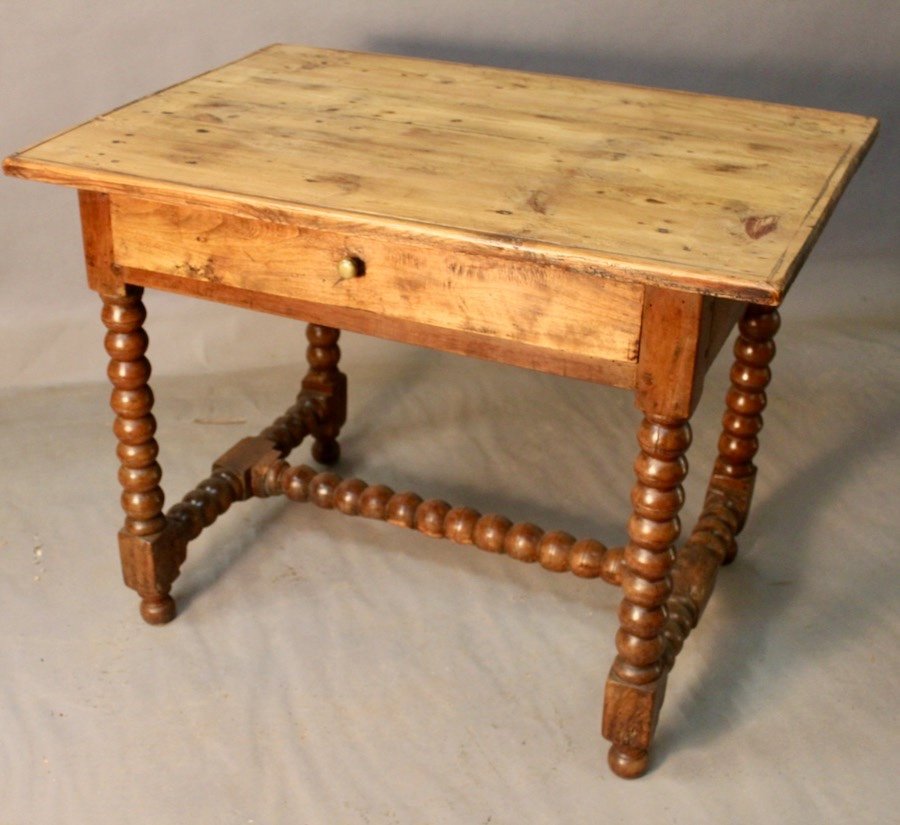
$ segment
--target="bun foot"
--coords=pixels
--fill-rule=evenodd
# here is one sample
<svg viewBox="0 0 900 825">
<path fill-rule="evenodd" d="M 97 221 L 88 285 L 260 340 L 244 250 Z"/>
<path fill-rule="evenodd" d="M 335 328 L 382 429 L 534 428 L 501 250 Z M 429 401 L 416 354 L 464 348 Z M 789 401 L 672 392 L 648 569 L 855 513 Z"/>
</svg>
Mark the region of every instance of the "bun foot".
<svg viewBox="0 0 900 825">
<path fill-rule="evenodd" d="M 612 745 L 609 750 L 608 757 L 608 762 L 611 769 L 617 776 L 627 779 L 638 778 L 646 773 L 649 763 L 649 756 L 647 750 L 634 749 Z"/>
<path fill-rule="evenodd" d="M 141 601 L 140 612 L 142 617 L 148 624 L 156 625 L 166 624 L 174 619 L 177 611 L 174 599 L 168 595 L 145 598 Z"/>
<path fill-rule="evenodd" d="M 335 464 L 340 457 L 340 445 L 335 439 L 317 439 L 314 443 L 312 449 L 312 456 L 318 463 L 329 466 Z"/>
</svg>

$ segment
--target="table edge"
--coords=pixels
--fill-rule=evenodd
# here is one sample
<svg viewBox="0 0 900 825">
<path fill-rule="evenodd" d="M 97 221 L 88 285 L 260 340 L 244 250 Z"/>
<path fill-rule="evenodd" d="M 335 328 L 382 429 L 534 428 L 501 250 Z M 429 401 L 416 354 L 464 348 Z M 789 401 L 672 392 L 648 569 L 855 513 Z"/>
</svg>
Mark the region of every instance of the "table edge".
<svg viewBox="0 0 900 825">
<path fill-rule="evenodd" d="M 366 226 L 439 244 L 476 246 L 488 251 L 537 255 L 555 263 L 568 263 L 611 279 L 772 306 L 779 306 L 818 239 L 846 187 L 873 144 L 879 130 L 878 118 L 789 104 L 571 76 L 546 74 L 495 66 L 477 67 L 509 72 L 554 77 L 665 92 L 680 95 L 732 100 L 762 106 L 842 115 L 862 121 L 869 127 L 867 137 L 861 144 L 851 140 L 804 219 L 769 273 L 762 277 L 739 276 L 724 269 L 708 269 L 578 247 L 507 236 L 470 229 L 419 222 L 406 218 L 302 204 L 167 181 L 43 160 L 36 154 L 42 145 L 97 119 L 93 118 L 40 141 L 3 159 L 2 169 L 9 176 L 99 192 L 126 194 L 166 203 L 198 205 L 250 218 L 302 225 L 320 221 L 338 225 Z M 295 45 L 276 42 L 126 103 L 107 112 L 100 118 L 267 50 Z M 471 66 L 475 65 L 403 55 L 385 55 L 414 61 Z M 327 51 L 366 54 L 351 50 L 331 49 Z"/>
<path fill-rule="evenodd" d="M 364 226 L 432 244 L 477 247 L 486 253 L 515 254 L 541 257 L 562 265 L 568 264 L 604 277 L 629 283 L 654 285 L 741 301 L 770 305 L 778 305 L 785 294 L 778 284 L 766 280 L 743 278 L 727 273 L 664 264 L 660 262 L 529 240 L 372 214 L 331 209 L 249 196 L 236 197 L 231 193 L 167 182 L 145 180 L 132 175 L 112 173 L 90 174 L 74 165 L 52 164 L 16 153 L 3 160 L 3 170 L 8 176 L 95 192 L 126 195 L 164 203 L 201 206 L 248 218 L 306 226 L 327 226 L 334 229 Z M 722 275 L 728 276 L 728 284 L 722 284 Z"/>
</svg>

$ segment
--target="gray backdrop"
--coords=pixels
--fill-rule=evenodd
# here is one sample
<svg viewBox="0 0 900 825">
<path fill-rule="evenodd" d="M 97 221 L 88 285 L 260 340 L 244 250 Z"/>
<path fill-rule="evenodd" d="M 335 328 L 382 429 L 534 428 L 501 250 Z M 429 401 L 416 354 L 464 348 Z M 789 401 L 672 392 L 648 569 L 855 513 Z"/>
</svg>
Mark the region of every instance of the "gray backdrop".
<svg viewBox="0 0 900 825">
<path fill-rule="evenodd" d="M 897 84 L 900 16 L 892 0 L 756 0 L 736 2 L 636 2 L 632 0 L 580 2 L 458 0 L 454 3 L 343 0 L 309 3 L 280 0 L 198 0 L 148 3 L 137 0 L 58 0 L 46 3 L 6 0 L 0 43 L 0 152 L 11 152 L 111 108 L 270 43 L 280 41 L 436 57 L 733 95 L 850 111 L 883 118 L 882 134 L 841 205 L 813 260 L 841 255 L 852 278 L 852 262 L 865 252 L 897 252 L 895 204 L 900 181 L 900 97 Z M 1 308 L 0 319 L 0 385 L 92 380 L 103 360 L 98 346 L 92 355 L 73 345 L 82 325 L 96 314 L 96 298 L 83 289 L 74 192 L 9 180 L 0 184 Z M 202 316 L 219 321 L 204 347 L 176 347 L 178 322 L 184 306 L 165 298 L 159 303 L 173 313 L 155 329 L 156 372 L 196 371 L 224 345 L 234 366 L 258 365 L 260 356 L 227 345 L 265 328 L 264 356 L 270 364 L 292 358 L 293 325 L 270 318 L 248 318 L 223 308 L 203 307 Z M 37 331 L 59 344 L 45 351 Z"/>
<path fill-rule="evenodd" d="M 0 152 L 10 152 L 112 107 L 275 41 L 432 56 L 842 109 L 882 118 L 882 133 L 788 297 L 762 447 L 756 504 L 736 564 L 722 573 L 712 603 L 672 673 L 651 774 L 630 785 L 609 776 L 598 728 L 602 686 L 613 652 L 618 594 L 610 588 L 311 508 L 268 501 L 237 506 L 197 541 L 175 590 L 182 614 L 165 629 L 141 625 L 135 596 L 120 584 L 114 534 L 120 519 L 98 299 L 85 288 L 74 192 L 0 179 L 0 763 L 0 825 L 334 823 L 534 825 L 607 822 L 712 823 L 889 822 L 899 809 L 895 686 L 900 672 L 897 523 L 900 394 L 897 280 L 898 15 L 896 2 L 790 0 L 701 2 L 459 2 L 228 0 L 3 0 L 0 33 Z M 341 340 L 352 390 L 341 472 L 616 543 L 624 537 L 637 416 L 627 392 L 347 335 Z M 172 500 L 206 474 L 209 458 L 269 422 L 295 392 L 305 343 L 299 323 L 159 294 L 147 294 L 165 488 Z M 696 421 L 685 523 L 695 517 L 714 450 L 727 375 L 727 352 L 713 368 Z"/>
</svg>

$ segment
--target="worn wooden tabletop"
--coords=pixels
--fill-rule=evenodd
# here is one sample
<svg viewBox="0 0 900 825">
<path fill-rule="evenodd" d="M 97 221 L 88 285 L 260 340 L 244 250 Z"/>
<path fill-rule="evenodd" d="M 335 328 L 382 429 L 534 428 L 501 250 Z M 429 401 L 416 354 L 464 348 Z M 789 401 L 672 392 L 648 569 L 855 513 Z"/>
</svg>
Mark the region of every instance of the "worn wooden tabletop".
<svg viewBox="0 0 900 825">
<path fill-rule="evenodd" d="M 5 160 L 6 173 L 91 190 L 128 193 L 172 203 L 193 203 L 276 221 L 348 220 L 441 240 L 458 240 L 567 258 L 614 278 L 666 285 L 761 303 L 778 303 L 878 129 L 875 119 L 804 108 L 401 57 L 277 45 L 106 114 Z"/>
</svg>

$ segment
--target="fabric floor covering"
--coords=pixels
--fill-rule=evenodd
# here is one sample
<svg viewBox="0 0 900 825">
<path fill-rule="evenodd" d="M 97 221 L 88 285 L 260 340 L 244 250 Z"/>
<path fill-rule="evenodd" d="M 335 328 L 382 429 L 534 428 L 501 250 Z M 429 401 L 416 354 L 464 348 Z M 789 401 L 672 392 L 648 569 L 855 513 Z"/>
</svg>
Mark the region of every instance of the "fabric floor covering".
<svg viewBox="0 0 900 825">
<path fill-rule="evenodd" d="M 735 564 L 722 571 L 710 606 L 671 673 L 650 774 L 629 784 L 608 773 L 599 725 L 604 680 L 613 655 L 619 593 L 599 580 L 584 581 L 385 525 L 275 499 L 237 504 L 194 544 L 175 590 L 181 613 L 171 625 L 152 629 L 139 620 L 135 595 L 121 584 L 114 538 L 120 516 L 108 389 L 103 383 L 5 391 L 0 396 L 0 600 L 5 627 L 0 650 L 0 824 L 87 823 L 323 823 L 724 823 L 897 822 L 897 683 L 900 661 L 897 603 L 897 424 L 900 419 L 896 317 L 874 304 L 844 316 L 826 302 L 785 314 L 762 442 L 755 505 Z M 628 392 L 346 335 L 343 365 L 350 377 L 351 403 L 338 472 L 617 544 L 623 542 L 638 416 Z M 274 419 L 296 393 L 302 364 L 154 379 L 165 489 L 172 503 L 204 476 L 213 457 Z M 713 368 L 694 426 L 685 528 L 695 519 L 717 439 L 730 353 L 727 347 Z M 100 331 L 89 327 L 83 346 L 96 347 Z"/>
</svg>

